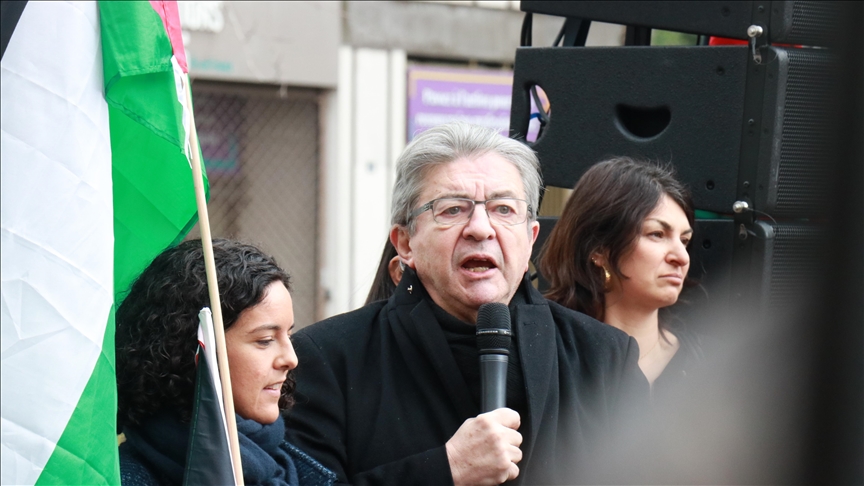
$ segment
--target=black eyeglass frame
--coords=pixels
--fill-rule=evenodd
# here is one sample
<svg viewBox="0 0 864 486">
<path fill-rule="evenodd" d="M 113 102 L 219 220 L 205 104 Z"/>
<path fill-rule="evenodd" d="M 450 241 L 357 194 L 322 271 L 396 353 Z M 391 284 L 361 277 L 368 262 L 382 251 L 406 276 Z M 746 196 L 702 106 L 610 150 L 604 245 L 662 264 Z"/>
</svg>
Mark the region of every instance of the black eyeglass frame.
<svg viewBox="0 0 864 486">
<path fill-rule="evenodd" d="M 488 208 L 486 204 L 490 201 L 507 200 L 520 201 L 526 203 L 526 216 L 525 220 L 511 224 L 495 221 L 495 224 L 501 224 L 507 226 L 515 226 L 530 220 L 533 214 L 533 209 L 530 203 L 524 199 L 509 197 L 499 197 L 481 201 L 466 198 L 452 197 L 444 197 L 431 200 L 411 212 L 409 216 L 409 222 L 413 220 L 418 216 L 424 212 L 431 210 L 436 202 L 443 200 L 451 200 L 468 201 L 472 203 L 472 207 L 467 219 L 464 223 L 439 223 L 433 216 L 433 220 L 437 224 L 444 226 L 452 226 L 468 224 L 472 218 L 477 205 L 482 203 L 491 222 L 494 221 L 488 212 Z"/>
</svg>

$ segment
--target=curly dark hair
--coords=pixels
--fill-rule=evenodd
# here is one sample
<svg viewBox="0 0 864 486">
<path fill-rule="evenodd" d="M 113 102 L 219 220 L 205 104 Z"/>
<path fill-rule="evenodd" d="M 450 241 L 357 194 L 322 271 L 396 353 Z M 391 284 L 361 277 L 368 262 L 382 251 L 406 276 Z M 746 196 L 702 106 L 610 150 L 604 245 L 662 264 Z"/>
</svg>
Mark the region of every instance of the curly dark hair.
<svg viewBox="0 0 864 486">
<path fill-rule="evenodd" d="M 599 162 L 587 170 L 577 183 L 560 217 L 541 250 L 540 271 L 551 284 L 545 297 L 602 321 L 605 308 L 605 276 L 602 269 L 591 263 L 591 256 L 596 252 L 608 252 L 609 271 L 621 278 L 628 278 L 622 274 L 619 266 L 621 258 L 633 248 L 644 220 L 652 212 L 663 196 L 667 195 L 682 208 L 690 225 L 694 226 L 694 212 L 691 196 L 687 188 L 676 179 L 673 167 L 646 160 L 622 156 Z M 660 319 L 660 329 L 667 330 L 666 319 Z M 685 281 L 688 286 L 693 281 Z"/>
<path fill-rule="evenodd" d="M 195 356 L 197 346 L 198 312 L 205 306 L 210 306 L 201 239 L 184 242 L 159 254 L 134 282 L 116 313 L 116 343 L 118 399 L 118 429 L 127 424 L 139 424 L 146 418 L 164 409 L 175 409 L 184 421 L 189 421 L 192 415 L 196 369 Z M 274 282 L 281 282 L 290 290 L 290 276 L 278 266 L 274 259 L 253 246 L 226 239 L 215 239 L 213 247 L 225 331 L 235 323 L 242 312 L 262 302 L 267 287 Z M 279 407 L 284 410 L 292 405 L 295 380 L 290 371 L 281 391 Z"/>
</svg>

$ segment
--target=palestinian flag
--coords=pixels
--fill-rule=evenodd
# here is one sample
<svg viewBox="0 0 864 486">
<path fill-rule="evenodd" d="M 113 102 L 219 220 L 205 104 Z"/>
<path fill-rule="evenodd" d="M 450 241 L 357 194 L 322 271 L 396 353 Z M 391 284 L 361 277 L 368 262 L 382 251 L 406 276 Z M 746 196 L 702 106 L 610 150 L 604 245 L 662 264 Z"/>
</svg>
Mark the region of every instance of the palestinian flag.
<svg viewBox="0 0 864 486">
<path fill-rule="evenodd" d="M 197 219 L 188 145 L 189 106 L 185 106 L 186 69 L 176 4 L 169 2 L 2 2 L 2 102 L 2 233 L 2 408 L 2 484 L 119 484 L 114 363 L 114 311 L 132 280 L 159 252 L 181 240 Z"/>
</svg>

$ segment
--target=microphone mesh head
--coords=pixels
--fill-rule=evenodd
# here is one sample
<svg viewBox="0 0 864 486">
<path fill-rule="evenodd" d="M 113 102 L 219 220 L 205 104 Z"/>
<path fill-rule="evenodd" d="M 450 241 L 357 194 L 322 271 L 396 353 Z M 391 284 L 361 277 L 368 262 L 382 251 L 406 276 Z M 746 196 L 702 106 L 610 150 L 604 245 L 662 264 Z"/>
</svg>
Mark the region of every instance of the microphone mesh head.
<svg viewBox="0 0 864 486">
<path fill-rule="evenodd" d="M 478 313 L 476 329 L 477 331 L 477 346 L 480 351 L 491 349 L 508 349 L 510 344 L 511 338 L 510 332 L 511 328 L 510 314 L 507 305 L 500 303 L 487 303 L 480 306 Z M 505 331 L 500 333 L 490 332 L 494 330 Z"/>
</svg>

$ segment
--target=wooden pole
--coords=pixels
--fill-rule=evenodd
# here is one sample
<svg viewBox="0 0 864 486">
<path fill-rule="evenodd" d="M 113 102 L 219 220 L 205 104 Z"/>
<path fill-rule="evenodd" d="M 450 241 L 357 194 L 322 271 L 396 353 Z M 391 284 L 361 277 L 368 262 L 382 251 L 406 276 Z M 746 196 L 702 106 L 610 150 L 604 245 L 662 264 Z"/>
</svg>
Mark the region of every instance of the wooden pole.
<svg viewBox="0 0 864 486">
<path fill-rule="evenodd" d="M 220 297 L 207 208 L 199 152 L 199 145 L 192 107 L 191 84 L 188 74 L 184 80 L 190 123 L 191 164 L 197 205 L 208 287 L 214 324 L 214 331 L 216 346 L 216 352 L 223 394 L 224 407 L 228 430 L 228 436 L 232 459 L 236 486 L 244 485 L 232 390 Z"/>
</svg>

